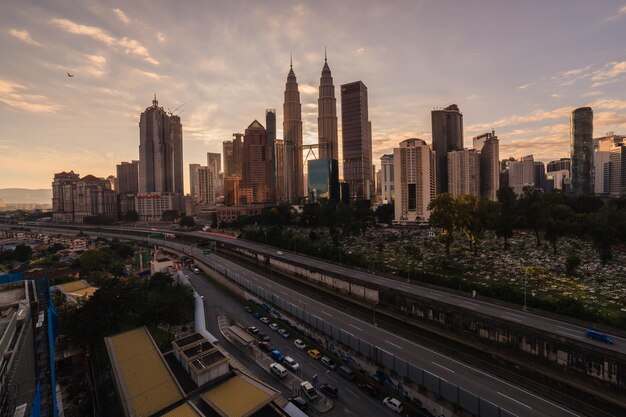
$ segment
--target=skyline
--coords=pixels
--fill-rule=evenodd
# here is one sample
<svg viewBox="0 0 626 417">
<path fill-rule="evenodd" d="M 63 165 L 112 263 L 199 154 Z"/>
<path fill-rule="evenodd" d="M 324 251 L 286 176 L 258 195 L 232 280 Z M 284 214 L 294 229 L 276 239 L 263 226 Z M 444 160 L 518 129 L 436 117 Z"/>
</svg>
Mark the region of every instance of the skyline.
<svg viewBox="0 0 626 417">
<path fill-rule="evenodd" d="M 59 1 L 54 4 L 28 4 L 10 0 L 0 6 L 0 44 L 5 52 L 0 80 L 0 187 L 49 188 L 54 172 L 69 171 L 105 177 L 114 173 L 117 163 L 138 159 L 139 116 L 150 104 L 154 91 L 165 110 L 182 106 L 184 165 L 205 162 L 207 152 L 222 152 L 222 143 L 257 119 L 262 121 L 266 108 L 281 109 L 291 52 L 301 95 L 304 144 L 317 143 L 317 107 L 319 79 L 324 62 L 324 45 L 336 87 L 361 79 L 368 87 L 374 163 L 379 167 L 379 159 L 407 138 L 417 137 L 431 143 L 430 110 L 457 103 L 464 117 L 464 146 L 471 147 L 471 138 L 494 129 L 501 141 L 501 159 L 531 154 L 543 162 L 569 156 L 569 114 L 575 107 L 592 106 L 594 113 L 594 138 L 611 131 L 626 134 L 626 50 L 620 43 L 620 31 L 626 21 L 626 2 L 553 2 L 538 8 L 523 4 L 458 5 L 451 2 L 398 2 L 388 9 L 374 2 L 356 9 L 354 1 L 337 4 L 330 2 L 292 4 L 287 2 L 210 4 L 197 3 L 183 10 L 167 3 L 149 8 L 142 1 L 133 4 Z M 282 110 L 277 111 L 277 138 L 283 139 Z M 189 179 L 185 168 L 185 190 L 189 191 Z"/>
</svg>

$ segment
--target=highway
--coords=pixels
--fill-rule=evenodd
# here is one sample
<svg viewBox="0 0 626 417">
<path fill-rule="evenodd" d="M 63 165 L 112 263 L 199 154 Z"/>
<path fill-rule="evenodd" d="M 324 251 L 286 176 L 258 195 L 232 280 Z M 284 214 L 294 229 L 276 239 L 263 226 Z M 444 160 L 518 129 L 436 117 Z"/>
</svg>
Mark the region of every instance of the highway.
<svg viewBox="0 0 626 417">
<path fill-rule="evenodd" d="M 284 259 L 285 262 L 311 266 L 335 276 L 343 276 L 384 287 L 391 287 L 406 293 L 430 299 L 437 302 L 450 304 L 457 307 L 508 321 L 517 324 L 539 329 L 562 337 L 620 353 L 626 354 L 626 339 L 612 334 L 614 341 L 613 345 L 590 339 L 585 336 L 585 327 L 527 312 L 520 308 L 512 308 L 435 289 L 425 287 L 418 284 L 404 282 L 356 270 L 314 258 L 283 250 L 283 255 L 277 255 L 277 249 L 253 242 L 223 238 L 194 231 L 194 235 L 247 249 L 279 259 Z"/>
</svg>

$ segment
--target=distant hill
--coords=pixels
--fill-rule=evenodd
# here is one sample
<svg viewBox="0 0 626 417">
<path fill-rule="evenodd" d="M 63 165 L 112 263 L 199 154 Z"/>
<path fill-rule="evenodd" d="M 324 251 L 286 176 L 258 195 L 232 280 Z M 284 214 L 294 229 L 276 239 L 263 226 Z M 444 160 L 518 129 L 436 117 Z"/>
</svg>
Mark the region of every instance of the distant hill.
<svg viewBox="0 0 626 417">
<path fill-rule="evenodd" d="M 5 188 L 0 190 L 0 198 L 5 204 L 18 203 L 47 204 L 51 204 L 52 200 L 52 189 L 36 189 L 14 188 Z"/>
</svg>

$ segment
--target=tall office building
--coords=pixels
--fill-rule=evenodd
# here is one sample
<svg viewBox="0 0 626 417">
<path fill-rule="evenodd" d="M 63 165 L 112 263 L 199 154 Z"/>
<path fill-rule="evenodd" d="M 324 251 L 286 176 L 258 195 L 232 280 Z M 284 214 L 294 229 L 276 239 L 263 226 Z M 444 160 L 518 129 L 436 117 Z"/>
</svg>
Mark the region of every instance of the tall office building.
<svg viewBox="0 0 626 417">
<path fill-rule="evenodd" d="M 139 193 L 159 192 L 170 193 L 183 193 L 182 125 L 179 116 L 168 115 L 163 108 L 158 106 L 158 102 L 155 95 L 152 106 L 147 108 L 140 116 L 139 175 Z"/>
<path fill-rule="evenodd" d="M 523 194 L 523 188 L 528 186 L 535 187 L 535 167 L 533 154 L 528 156 L 522 157 L 520 161 L 510 161 L 508 166 L 509 176 L 509 187 L 513 188 L 514 192 L 518 195 Z"/>
<path fill-rule="evenodd" d="M 338 164 L 337 160 L 323 158 L 308 161 L 307 180 L 309 198 L 316 200 L 323 198 L 339 202 L 339 185 Z"/>
<path fill-rule="evenodd" d="M 448 152 L 463 149 L 463 116 L 456 104 L 454 104 L 442 109 L 436 109 L 431 112 L 432 136 L 432 148 L 435 153 L 437 160 L 437 194 L 448 192 L 448 175 L 447 160 Z"/>
<path fill-rule="evenodd" d="M 210 166 L 202 167 L 204 166 L 199 166 L 197 171 L 198 177 L 198 193 L 197 200 L 202 203 L 211 205 L 215 203 L 215 189 L 214 191 L 215 178 L 213 170 Z"/>
<path fill-rule="evenodd" d="M 275 202 L 275 185 L 271 180 L 271 175 L 274 162 L 271 158 L 272 153 L 270 148 L 266 129 L 255 119 L 248 127 L 245 132 L 244 140 L 243 163 L 243 172 L 241 188 L 241 194 L 247 204 L 260 203 Z"/>
<path fill-rule="evenodd" d="M 276 187 L 277 201 L 283 202 L 286 201 L 285 188 L 285 173 L 284 164 L 285 160 L 284 155 L 284 141 L 281 139 L 275 139 L 275 152 L 276 160 L 275 164 L 276 168 Z"/>
<path fill-rule="evenodd" d="M 271 174 L 271 181 L 274 185 L 275 190 L 277 189 L 276 164 L 277 166 L 276 149 L 276 109 L 266 109 L 266 128 L 268 136 L 268 145 L 271 151 L 271 157 L 273 162 Z"/>
<path fill-rule="evenodd" d="M 626 196 L 626 144 L 620 143 L 613 147 L 610 152 L 609 192 L 611 197 L 621 197 Z"/>
<path fill-rule="evenodd" d="M 220 172 L 222 172 L 221 155 L 220 153 L 214 153 L 208 152 L 207 155 L 207 165 L 211 170 L 214 177 L 214 178 L 217 177 Z"/>
<path fill-rule="evenodd" d="M 380 158 L 381 164 L 381 195 L 383 203 L 391 203 L 395 200 L 394 181 L 395 183 L 394 174 L 394 154 L 385 154 Z"/>
<path fill-rule="evenodd" d="M 232 171 L 234 163 L 234 147 L 232 139 L 231 141 L 223 141 L 223 150 L 224 176 L 226 177 L 232 175 Z"/>
<path fill-rule="evenodd" d="M 552 172 L 565 170 L 570 171 L 571 171 L 571 159 L 569 158 L 561 158 L 558 160 L 551 161 L 547 164 L 546 168 L 548 173 Z"/>
<path fill-rule="evenodd" d="M 593 110 L 589 107 L 583 107 L 574 110 L 571 114 L 570 125 L 570 135 L 572 178 L 572 192 L 579 194 L 589 194 L 591 190 L 592 151 L 593 139 Z"/>
<path fill-rule="evenodd" d="M 534 163 L 534 186 L 539 189 L 546 190 L 546 174 L 544 162 L 536 161 Z"/>
<path fill-rule="evenodd" d="M 611 151 L 603 151 L 597 150 L 592 154 L 594 155 L 593 164 L 593 175 L 594 193 L 597 195 L 608 195 L 610 191 L 610 159 Z"/>
<path fill-rule="evenodd" d="M 370 193 L 373 180 L 372 175 L 372 145 L 368 112 L 368 94 L 367 87 L 360 81 L 341 85 L 342 124 L 343 172 L 343 179 L 348 184 L 351 200 L 370 199 Z"/>
<path fill-rule="evenodd" d="M 192 198 L 196 200 L 199 199 L 200 194 L 199 187 L 199 170 L 201 166 L 200 164 L 189 164 L 189 168 L 190 194 Z"/>
<path fill-rule="evenodd" d="M 338 160 L 338 134 L 335 90 L 331 71 L 327 63 L 326 54 L 325 55 L 325 62 L 322 71 L 320 80 L 318 104 L 318 127 L 319 159 L 331 159 Z"/>
<path fill-rule="evenodd" d="M 473 148 L 480 153 L 480 195 L 484 198 L 493 201 L 497 201 L 496 193 L 500 186 L 500 182 L 499 141 L 493 130 L 491 133 L 486 133 L 473 138 Z"/>
<path fill-rule="evenodd" d="M 395 202 L 394 208 L 395 212 L 395 221 L 402 224 L 419 222 L 423 223 L 428 220 L 430 213 L 428 206 L 435 196 L 436 186 L 435 157 L 430 147 L 421 139 L 412 138 L 402 141 L 398 148 L 394 148 L 394 168 Z"/>
<path fill-rule="evenodd" d="M 303 179 L 302 129 L 302 122 L 300 96 L 297 81 L 291 64 L 287 80 L 284 96 L 284 120 L 283 124 L 284 144 L 284 162 L 285 200 L 288 202 L 295 202 L 305 195 Z"/>
<path fill-rule="evenodd" d="M 139 191 L 139 161 L 123 162 L 116 166 L 117 180 L 117 190 L 119 194 L 137 194 Z"/>
<path fill-rule="evenodd" d="M 241 161 L 243 146 L 243 134 L 239 133 L 233 133 L 233 140 L 223 142 L 224 168 L 223 172 L 225 177 L 232 176 L 241 176 Z"/>
<path fill-rule="evenodd" d="M 448 193 L 456 197 L 461 195 L 472 194 L 477 196 L 481 196 L 480 186 L 481 182 L 480 155 L 475 149 L 462 149 L 449 152 L 447 161 L 448 169 Z"/>
</svg>

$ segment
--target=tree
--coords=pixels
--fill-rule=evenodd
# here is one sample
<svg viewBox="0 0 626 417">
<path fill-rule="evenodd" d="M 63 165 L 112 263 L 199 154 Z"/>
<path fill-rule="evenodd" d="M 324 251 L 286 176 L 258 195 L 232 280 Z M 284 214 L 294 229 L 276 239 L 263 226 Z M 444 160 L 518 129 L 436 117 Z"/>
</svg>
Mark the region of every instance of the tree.
<svg viewBox="0 0 626 417">
<path fill-rule="evenodd" d="M 429 219 L 429 223 L 431 226 L 441 228 L 440 238 L 445 245 L 446 251 L 446 255 L 449 256 L 450 252 L 450 247 L 454 240 L 454 235 L 456 223 L 457 209 L 454 199 L 451 194 L 443 193 L 436 196 L 431 202 L 428 207 L 431 213 Z"/>
<path fill-rule="evenodd" d="M 30 246 L 22 244 L 18 244 L 15 248 L 12 255 L 14 260 L 20 262 L 25 262 L 30 260 L 32 256 L 33 252 L 32 248 Z"/>
<path fill-rule="evenodd" d="M 123 217 L 123 220 L 131 222 L 135 222 L 139 220 L 139 215 L 137 211 L 135 210 L 130 210 L 125 213 Z"/>
<path fill-rule="evenodd" d="M 566 273 L 569 276 L 573 276 L 575 273 L 576 269 L 580 266 L 581 262 L 580 258 L 577 254 L 573 253 L 572 253 L 567 256 L 565 261 Z"/>
<path fill-rule="evenodd" d="M 177 210 L 165 210 L 162 214 L 162 221 L 172 221 L 176 220 L 179 216 L 179 214 Z"/>
<path fill-rule="evenodd" d="M 555 256 L 557 252 L 557 240 L 561 237 L 569 233 L 572 229 L 572 225 L 571 221 L 575 213 L 569 206 L 562 204 L 551 204 L 546 207 L 545 216 L 543 220 L 545 236 L 546 240 L 551 243 Z"/>
<path fill-rule="evenodd" d="M 544 221 L 545 215 L 545 206 L 542 194 L 542 192 L 532 186 L 525 186 L 523 190 L 522 196 L 519 198 L 517 207 L 520 220 L 524 227 L 532 229 L 536 238 L 536 246 L 539 247 L 541 243 L 539 231 Z"/>
<path fill-rule="evenodd" d="M 195 226 L 195 222 L 192 216 L 184 216 L 180 219 L 179 224 L 182 227 L 193 227 Z"/>
<path fill-rule="evenodd" d="M 390 203 L 388 204 L 384 204 L 380 205 L 376 208 L 375 215 L 378 223 L 392 224 L 393 219 L 395 214 L 394 210 L 394 203 Z"/>
<path fill-rule="evenodd" d="M 513 236 L 513 224 L 515 213 L 515 208 L 517 200 L 517 196 L 511 187 L 505 187 L 499 189 L 496 194 L 499 205 L 499 208 L 495 228 L 496 235 L 504 240 L 504 249 L 507 250 L 509 246 L 507 240 Z"/>
<path fill-rule="evenodd" d="M 470 250 L 476 255 L 477 253 L 479 240 L 483 237 L 485 230 L 493 225 L 495 221 L 497 206 L 493 203 L 471 194 L 459 196 L 454 202 L 456 206 L 456 211 L 455 228 L 465 234 L 470 243 Z"/>
<path fill-rule="evenodd" d="M 608 203 L 597 212 L 588 217 L 587 228 L 593 240 L 594 246 L 598 252 L 603 265 L 612 259 L 612 245 L 616 243 L 619 235 L 619 230 L 624 224 L 624 215 L 623 211 L 619 210 L 615 204 Z"/>
</svg>

